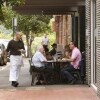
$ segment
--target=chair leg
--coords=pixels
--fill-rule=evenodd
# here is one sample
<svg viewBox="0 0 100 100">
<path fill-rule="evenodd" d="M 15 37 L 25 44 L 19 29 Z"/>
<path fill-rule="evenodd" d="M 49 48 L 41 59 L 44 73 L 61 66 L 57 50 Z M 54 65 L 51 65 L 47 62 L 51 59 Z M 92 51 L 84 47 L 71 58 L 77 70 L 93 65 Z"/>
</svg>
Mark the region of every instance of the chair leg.
<svg viewBox="0 0 100 100">
<path fill-rule="evenodd" d="M 31 86 L 35 85 L 35 83 L 36 73 L 32 72 L 32 77 Z"/>
<path fill-rule="evenodd" d="M 83 85 L 84 83 L 84 76 L 81 76 L 81 79 Z"/>
<path fill-rule="evenodd" d="M 43 78 L 45 83 L 47 84 L 48 82 L 47 81 L 44 73 L 42 73 Z"/>
<path fill-rule="evenodd" d="M 76 75 L 77 81 L 78 79 L 80 83 L 82 81 L 81 78 L 80 73 L 76 72 L 74 73 L 72 73 L 75 78 Z"/>
</svg>

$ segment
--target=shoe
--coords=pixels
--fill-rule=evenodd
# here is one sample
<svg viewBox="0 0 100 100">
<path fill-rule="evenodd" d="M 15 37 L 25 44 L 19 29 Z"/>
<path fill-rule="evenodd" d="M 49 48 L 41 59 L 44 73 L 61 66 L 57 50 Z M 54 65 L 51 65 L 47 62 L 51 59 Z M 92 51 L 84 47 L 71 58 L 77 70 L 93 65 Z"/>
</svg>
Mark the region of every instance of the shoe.
<svg viewBox="0 0 100 100">
<path fill-rule="evenodd" d="M 46 85 L 46 83 L 45 82 L 41 80 L 41 82 L 40 80 L 41 85 Z"/>
<path fill-rule="evenodd" d="M 76 80 L 77 79 L 73 79 L 70 83 L 70 85 L 71 85 L 75 84 Z"/>
<path fill-rule="evenodd" d="M 12 86 L 14 87 L 18 87 L 19 83 L 15 81 L 12 81 Z"/>
<path fill-rule="evenodd" d="M 41 85 L 41 82 L 37 81 L 39 82 L 36 82 L 36 85 Z"/>
</svg>

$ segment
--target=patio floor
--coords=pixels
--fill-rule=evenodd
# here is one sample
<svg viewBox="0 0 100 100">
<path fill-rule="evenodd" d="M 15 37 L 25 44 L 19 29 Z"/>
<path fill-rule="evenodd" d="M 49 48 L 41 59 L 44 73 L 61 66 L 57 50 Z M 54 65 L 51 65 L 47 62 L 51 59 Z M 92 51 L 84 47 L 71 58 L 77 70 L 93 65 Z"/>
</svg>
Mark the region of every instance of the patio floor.
<svg viewBox="0 0 100 100">
<path fill-rule="evenodd" d="M 0 100 L 99 100 L 99 99 L 96 94 L 91 87 L 89 87 L 86 85 L 72 85 L 74 86 L 70 85 L 50 85 L 48 86 L 43 86 L 23 87 L 3 89 L 0 90 Z"/>
</svg>

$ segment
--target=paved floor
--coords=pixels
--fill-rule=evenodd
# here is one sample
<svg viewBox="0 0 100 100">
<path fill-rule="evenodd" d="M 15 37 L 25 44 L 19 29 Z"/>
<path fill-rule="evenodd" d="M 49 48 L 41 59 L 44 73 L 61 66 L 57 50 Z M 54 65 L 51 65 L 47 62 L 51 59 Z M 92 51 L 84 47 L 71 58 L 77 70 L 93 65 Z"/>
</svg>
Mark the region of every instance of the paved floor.
<svg viewBox="0 0 100 100">
<path fill-rule="evenodd" d="M 27 59 L 23 60 L 25 61 L 25 66 L 23 67 L 22 68 L 20 77 L 19 82 L 20 84 L 18 88 L 14 88 L 10 86 L 10 84 L 8 80 L 9 72 L 9 64 L 0 70 L 0 100 L 99 100 L 96 94 L 93 90 L 93 89 L 89 87 L 86 85 L 51 85 L 47 86 L 43 85 L 44 86 L 38 86 L 32 87 L 30 86 L 31 82 L 31 75 L 29 73 L 29 66 L 28 61 Z"/>
<path fill-rule="evenodd" d="M 84 86 L 67 86 L 61 85 L 63 86 L 45 86 L 31 87 L 23 88 L 25 89 L 20 88 L 16 89 L 12 89 L 0 90 L 0 100 L 99 100 L 94 92 L 90 87 Z"/>
</svg>

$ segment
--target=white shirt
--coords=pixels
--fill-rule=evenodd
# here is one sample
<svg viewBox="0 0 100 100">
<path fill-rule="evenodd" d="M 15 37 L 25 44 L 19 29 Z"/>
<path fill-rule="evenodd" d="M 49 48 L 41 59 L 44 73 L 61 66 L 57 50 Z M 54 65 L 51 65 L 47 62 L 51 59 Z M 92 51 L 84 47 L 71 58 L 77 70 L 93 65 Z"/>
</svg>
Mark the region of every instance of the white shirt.
<svg viewBox="0 0 100 100">
<path fill-rule="evenodd" d="M 35 67 L 43 67 L 44 65 L 44 63 L 43 62 L 47 60 L 41 52 L 37 51 L 34 55 L 32 59 L 32 62 Z"/>
<path fill-rule="evenodd" d="M 50 40 L 46 37 L 47 38 L 43 37 L 42 41 L 42 45 L 48 45 L 49 41 Z"/>
</svg>

